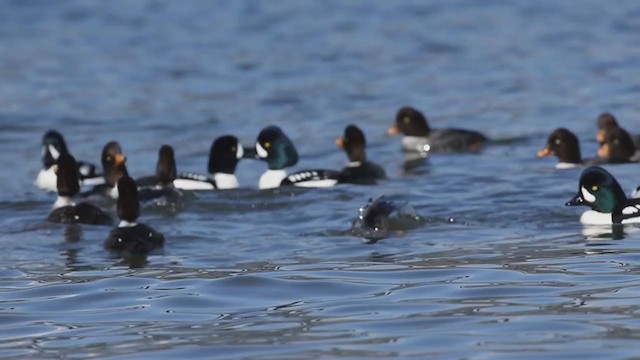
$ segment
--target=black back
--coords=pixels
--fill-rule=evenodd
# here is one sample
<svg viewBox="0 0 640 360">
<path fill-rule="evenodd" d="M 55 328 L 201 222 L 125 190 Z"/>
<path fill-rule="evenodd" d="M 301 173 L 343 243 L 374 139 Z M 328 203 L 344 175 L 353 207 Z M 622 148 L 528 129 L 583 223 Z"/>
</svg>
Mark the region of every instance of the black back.
<svg viewBox="0 0 640 360">
<path fill-rule="evenodd" d="M 65 224 L 76 223 L 80 223 L 92 225 L 113 225 L 113 219 L 107 214 L 97 207 L 85 202 L 74 205 L 76 206 L 64 206 L 53 210 L 48 216 L 48 220 L 52 222 Z"/>
</svg>

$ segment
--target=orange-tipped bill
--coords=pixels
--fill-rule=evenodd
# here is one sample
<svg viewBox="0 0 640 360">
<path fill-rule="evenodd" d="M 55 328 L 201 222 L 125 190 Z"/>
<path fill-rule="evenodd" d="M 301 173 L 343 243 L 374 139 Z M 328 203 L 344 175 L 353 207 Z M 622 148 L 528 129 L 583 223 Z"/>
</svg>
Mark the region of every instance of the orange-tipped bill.
<svg viewBox="0 0 640 360">
<path fill-rule="evenodd" d="M 126 160 L 126 158 L 125 156 L 121 154 L 117 154 L 115 157 L 115 164 L 118 165 L 124 164 Z"/>
<path fill-rule="evenodd" d="M 537 152 L 537 157 L 540 158 L 546 157 L 552 154 L 554 152 L 547 146 Z"/>
<path fill-rule="evenodd" d="M 395 135 L 399 133 L 399 129 L 396 127 L 392 127 L 388 129 L 387 132 L 390 135 Z"/>
<path fill-rule="evenodd" d="M 338 147 L 343 148 L 344 148 L 344 142 L 343 138 L 337 138 L 335 141 L 335 143 Z"/>
<path fill-rule="evenodd" d="M 609 158 L 610 156 L 610 149 L 609 145 L 605 143 L 599 149 L 597 153 L 597 156 L 601 158 Z"/>
<path fill-rule="evenodd" d="M 604 143 L 606 135 L 604 129 L 600 129 L 597 134 L 596 138 L 599 144 L 600 142 L 600 144 Z"/>
</svg>

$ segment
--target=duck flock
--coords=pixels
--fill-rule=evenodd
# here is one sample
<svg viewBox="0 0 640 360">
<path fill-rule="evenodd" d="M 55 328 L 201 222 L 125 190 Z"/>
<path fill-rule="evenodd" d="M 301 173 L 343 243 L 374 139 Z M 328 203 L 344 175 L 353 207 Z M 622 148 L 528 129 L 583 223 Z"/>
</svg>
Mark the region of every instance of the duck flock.
<svg viewBox="0 0 640 360">
<path fill-rule="evenodd" d="M 119 143 L 115 141 L 107 142 L 101 154 L 102 171 L 95 165 L 75 159 L 70 153 L 62 135 L 54 130 L 47 131 L 42 140 L 42 167 L 34 183 L 38 188 L 59 194 L 46 220 L 57 223 L 77 223 L 95 225 L 114 225 L 114 219 L 96 204 L 95 198 L 115 199 L 119 224 L 107 235 L 104 246 L 111 251 L 142 254 L 164 246 L 165 236 L 147 225 L 137 222 L 140 212 L 140 203 L 163 198 L 174 201 L 186 191 L 203 191 L 233 189 L 241 185 L 235 175 L 237 163 L 245 158 L 265 161 L 268 167 L 259 180 L 258 189 L 267 189 L 285 186 L 312 187 L 328 187 L 340 184 L 374 185 L 387 177 L 383 167 L 366 159 L 366 136 L 355 124 L 345 127 L 343 136 L 336 140 L 336 144 L 344 150 L 349 161 L 342 170 L 312 169 L 290 173 L 286 170 L 298 162 L 299 155 L 293 143 L 279 126 L 267 126 L 258 134 L 254 147 L 243 147 L 237 137 L 230 135 L 220 136 L 214 140 L 210 149 L 207 174 L 177 171 L 173 148 L 167 144 L 160 147 L 155 175 L 134 179 L 129 176 L 126 165 L 126 158 Z M 640 138 L 634 138 L 619 125 L 615 117 L 608 113 L 602 113 L 597 120 L 598 130 L 596 137 L 600 145 L 596 158 L 582 159 L 578 137 L 567 128 L 558 128 L 549 135 L 547 143 L 537 154 L 539 158 L 555 155 L 559 161 L 555 168 L 563 169 L 587 165 L 580 178 L 578 194 L 565 204 L 569 206 L 585 205 L 591 208 L 580 217 L 582 224 L 619 224 L 640 221 L 640 199 L 628 198 L 615 178 L 598 164 L 637 162 L 640 158 Z M 406 106 L 397 111 L 395 123 L 388 131 L 389 135 L 402 134 L 402 149 L 406 159 L 415 162 L 425 161 L 430 154 L 442 152 L 474 152 L 480 150 L 489 140 L 483 133 L 462 129 L 432 129 L 424 115 L 417 109 Z M 392 202 L 380 197 L 361 210 L 359 218 L 365 226 L 376 229 L 406 205 Z M 82 198 L 83 202 L 75 202 L 75 198 Z"/>
</svg>

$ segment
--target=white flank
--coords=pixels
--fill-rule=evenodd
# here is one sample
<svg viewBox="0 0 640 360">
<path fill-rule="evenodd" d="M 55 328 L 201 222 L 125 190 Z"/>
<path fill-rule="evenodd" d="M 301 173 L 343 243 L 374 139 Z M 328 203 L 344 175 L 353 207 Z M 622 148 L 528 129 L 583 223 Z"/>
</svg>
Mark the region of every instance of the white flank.
<svg viewBox="0 0 640 360">
<path fill-rule="evenodd" d="M 259 142 L 256 142 L 255 148 L 256 148 L 257 155 L 261 158 L 267 158 L 268 156 L 268 154 L 267 150 L 264 149 Z"/>
<path fill-rule="evenodd" d="M 189 179 L 175 179 L 173 182 L 174 187 L 178 189 L 187 190 L 214 190 L 214 185 L 206 181 L 201 181 Z"/>
<path fill-rule="evenodd" d="M 242 159 L 244 155 L 244 150 L 241 144 L 238 144 L 237 147 L 236 155 L 237 159 Z"/>
<path fill-rule="evenodd" d="M 561 162 L 560 162 L 555 165 L 556 170 L 557 169 L 571 169 L 580 166 L 580 164 L 571 163 Z"/>
<path fill-rule="evenodd" d="M 56 192 L 57 190 L 57 176 L 54 170 L 54 166 L 52 166 L 48 169 L 41 169 L 38 174 L 34 183 L 37 187 L 47 191 Z"/>
<path fill-rule="evenodd" d="M 118 226 L 119 228 L 130 227 L 136 226 L 138 224 L 135 222 L 129 222 L 125 220 L 121 220 Z"/>
<path fill-rule="evenodd" d="M 427 152 L 431 149 L 428 143 L 428 138 L 423 137 L 409 136 L 404 136 L 402 139 L 402 149 L 409 152 L 418 152 L 422 153 Z"/>
<path fill-rule="evenodd" d="M 234 174 L 222 173 L 213 173 L 213 177 L 216 183 L 218 189 L 234 189 L 239 187 L 239 183 L 236 176 Z"/>
<path fill-rule="evenodd" d="M 358 167 L 362 165 L 363 164 L 359 161 L 353 161 L 351 162 L 347 162 L 346 166 L 351 168 L 356 167 Z"/>
<path fill-rule="evenodd" d="M 100 185 L 105 183 L 105 181 L 104 177 L 100 176 L 100 177 L 87 178 L 83 180 L 80 181 L 80 185 L 85 186 L 91 186 Z"/>
<path fill-rule="evenodd" d="M 259 181 L 259 189 L 267 189 L 279 187 L 283 179 L 287 177 L 287 171 L 283 169 L 279 170 L 268 170 L 264 172 Z M 258 148 L 259 144 L 256 145 L 256 149 L 260 155 Z"/>
<path fill-rule="evenodd" d="M 622 220 L 622 224 L 639 223 L 640 223 L 640 216 L 638 216 L 631 218 Z"/>
<path fill-rule="evenodd" d="M 588 210 L 582 214 L 580 218 L 580 222 L 585 225 L 608 225 L 612 224 L 611 213 L 602 213 L 592 210 Z"/>
<path fill-rule="evenodd" d="M 75 204 L 73 200 L 69 197 L 63 196 L 58 196 L 58 197 L 53 206 L 53 209 L 62 208 L 60 207 L 69 206 L 74 206 Z"/>
<path fill-rule="evenodd" d="M 591 203 L 595 202 L 596 198 L 594 195 L 589 192 L 583 187 L 581 187 L 581 191 L 583 199 L 588 202 Z"/>
</svg>

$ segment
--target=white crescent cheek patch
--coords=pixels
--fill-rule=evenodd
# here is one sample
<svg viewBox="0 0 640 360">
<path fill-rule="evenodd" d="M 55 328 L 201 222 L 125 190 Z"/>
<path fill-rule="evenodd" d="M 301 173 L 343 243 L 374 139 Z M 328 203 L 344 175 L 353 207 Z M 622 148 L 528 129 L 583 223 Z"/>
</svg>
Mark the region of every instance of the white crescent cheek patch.
<svg viewBox="0 0 640 360">
<path fill-rule="evenodd" d="M 263 148 L 259 142 L 257 142 L 255 148 L 256 146 L 256 151 L 259 157 L 262 158 L 267 158 L 268 156 L 268 152 Z"/>
<path fill-rule="evenodd" d="M 238 144 L 237 146 L 237 150 L 236 155 L 237 159 L 242 159 L 244 155 L 244 150 L 242 146 L 243 145 Z"/>
<path fill-rule="evenodd" d="M 583 199 L 588 202 L 591 203 L 595 202 L 596 198 L 594 195 L 589 192 L 583 187 L 581 187 L 581 191 Z"/>
<path fill-rule="evenodd" d="M 54 160 L 57 160 L 59 158 L 60 154 L 60 153 L 53 145 L 49 145 L 48 147 L 49 151 L 51 154 Z"/>
</svg>

